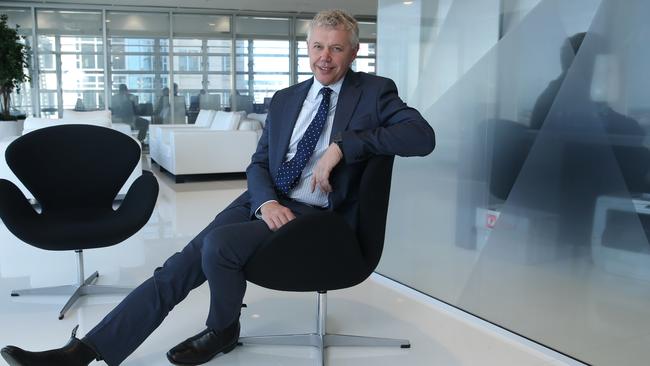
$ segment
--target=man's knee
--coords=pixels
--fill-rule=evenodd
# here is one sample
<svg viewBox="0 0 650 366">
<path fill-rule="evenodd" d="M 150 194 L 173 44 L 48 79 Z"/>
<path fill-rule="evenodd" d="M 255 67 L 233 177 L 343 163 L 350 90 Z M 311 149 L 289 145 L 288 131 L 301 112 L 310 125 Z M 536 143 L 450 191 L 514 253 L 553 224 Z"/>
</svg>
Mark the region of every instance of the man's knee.
<svg viewBox="0 0 650 366">
<path fill-rule="evenodd" d="M 202 261 L 204 266 L 219 265 L 234 268 L 238 268 L 242 265 L 239 261 L 239 258 L 233 246 L 236 241 L 236 235 L 234 235 L 233 231 L 223 227 L 216 227 L 207 234 L 203 239 L 202 252 Z"/>
</svg>

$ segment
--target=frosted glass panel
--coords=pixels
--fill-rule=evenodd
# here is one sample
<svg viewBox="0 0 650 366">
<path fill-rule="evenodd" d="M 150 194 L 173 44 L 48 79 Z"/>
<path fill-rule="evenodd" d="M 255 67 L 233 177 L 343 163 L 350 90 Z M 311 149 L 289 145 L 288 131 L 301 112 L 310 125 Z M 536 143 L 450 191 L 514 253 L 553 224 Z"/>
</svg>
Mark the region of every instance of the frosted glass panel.
<svg viewBox="0 0 650 366">
<path fill-rule="evenodd" d="M 17 24 L 19 26 L 18 28 L 19 34 L 31 36 L 32 29 L 33 25 L 31 9 L 27 8 L 4 8 L 0 10 L 0 14 L 4 14 L 8 16 L 7 25 L 10 27 L 15 29 Z"/>
<path fill-rule="evenodd" d="M 379 0 L 378 74 L 392 77 L 411 104 L 420 110 L 436 131 L 438 146 L 428 158 L 396 159 L 384 255 L 377 271 L 487 320 L 591 365 L 636 365 L 647 364 L 650 321 L 650 184 L 650 148 L 646 134 L 650 129 L 650 100 L 647 88 L 650 83 L 650 49 L 648 45 L 650 3 L 642 0 L 510 1 L 503 2 L 453 1 L 416 1 L 408 7 L 400 1 Z M 400 27 L 402 42 L 396 42 L 389 34 Z"/>
<path fill-rule="evenodd" d="M 44 34 L 84 35 L 101 35 L 103 31 L 102 23 L 102 16 L 101 12 L 57 10 L 37 10 L 37 16 L 38 32 Z"/>
<path fill-rule="evenodd" d="M 174 30 L 175 36 L 192 35 L 196 35 L 209 36 L 213 37 L 217 34 L 228 34 L 230 31 L 230 16 L 201 15 L 199 14 L 174 14 L 173 18 Z"/>
<path fill-rule="evenodd" d="M 236 24 L 236 34 L 272 36 L 270 35 L 289 36 L 290 23 L 289 19 L 285 18 L 255 17 L 243 16 L 238 16 L 235 18 Z"/>
<path fill-rule="evenodd" d="M 150 36 L 169 37 L 169 15 L 164 13 L 147 13 L 111 11 L 107 13 L 107 29 L 110 36 Z"/>
</svg>

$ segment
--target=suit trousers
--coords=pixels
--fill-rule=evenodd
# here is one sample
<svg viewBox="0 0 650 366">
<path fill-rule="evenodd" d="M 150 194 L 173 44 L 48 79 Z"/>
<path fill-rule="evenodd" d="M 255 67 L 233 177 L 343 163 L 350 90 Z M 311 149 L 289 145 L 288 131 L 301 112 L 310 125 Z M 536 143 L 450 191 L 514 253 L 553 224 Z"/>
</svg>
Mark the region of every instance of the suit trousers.
<svg viewBox="0 0 650 366">
<path fill-rule="evenodd" d="M 223 211 L 181 251 L 174 254 L 160 267 L 156 268 L 152 276 L 134 290 L 96 326 L 82 340 L 95 350 L 108 365 L 118 365 L 130 355 L 162 322 L 169 312 L 188 295 L 190 291 L 207 281 L 210 289 L 210 304 L 209 313 L 205 324 L 208 328 L 218 331 L 223 329 L 238 319 L 246 287 L 243 268 L 258 248 L 272 233 L 264 221 L 251 217 L 246 192 Z M 282 204 L 289 208 L 297 215 L 307 214 L 320 211 L 318 209 L 298 202 L 281 200 Z"/>
</svg>

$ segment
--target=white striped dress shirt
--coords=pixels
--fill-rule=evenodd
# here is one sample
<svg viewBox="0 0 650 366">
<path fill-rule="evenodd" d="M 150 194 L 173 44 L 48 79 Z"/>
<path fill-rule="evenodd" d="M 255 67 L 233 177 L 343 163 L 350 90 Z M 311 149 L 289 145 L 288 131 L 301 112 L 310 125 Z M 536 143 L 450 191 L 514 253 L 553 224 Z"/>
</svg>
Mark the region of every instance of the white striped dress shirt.
<svg viewBox="0 0 650 366">
<path fill-rule="evenodd" d="M 290 193 L 289 195 L 291 199 L 311 205 L 315 206 L 324 207 L 328 207 L 328 193 L 322 192 L 318 186 L 312 194 L 311 189 L 311 181 L 314 167 L 328 147 L 339 94 L 345 77 L 335 83 L 328 86 L 332 91 L 330 98 L 330 102 L 328 116 L 319 139 L 312 155 L 304 169 L 298 183 Z M 324 86 L 315 78 L 313 78 L 313 83 L 304 101 L 300 112 L 295 124 L 284 161 L 288 161 L 296 154 L 298 144 L 317 112 L 322 98 L 320 91 Z M 256 211 L 256 216 L 261 219 L 260 209 L 264 204 L 275 201 L 271 200 L 263 203 Z"/>
<path fill-rule="evenodd" d="M 330 98 L 329 112 L 322 132 L 312 155 L 305 167 L 298 183 L 294 189 L 290 191 L 289 195 L 293 200 L 309 204 L 315 206 L 324 207 L 328 207 L 328 194 L 324 192 L 317 186 L 313 194 L 311 191 L 311 182 L 313 170 L 316 164 L 320 159 L 328 147 L 331 133 L 338 99 L 343 81 L 343 78 L 334 84 L 328 86 L 332 91 Z M 305 99 L 293 130 L 285 160 L 286 161 L 290 160 L 296 154 L 298 144 L 310 124 L 316 115 L 323 96 L 319 92 L 324 87 L 315 77 L 313 83 Z"/>
</svg>

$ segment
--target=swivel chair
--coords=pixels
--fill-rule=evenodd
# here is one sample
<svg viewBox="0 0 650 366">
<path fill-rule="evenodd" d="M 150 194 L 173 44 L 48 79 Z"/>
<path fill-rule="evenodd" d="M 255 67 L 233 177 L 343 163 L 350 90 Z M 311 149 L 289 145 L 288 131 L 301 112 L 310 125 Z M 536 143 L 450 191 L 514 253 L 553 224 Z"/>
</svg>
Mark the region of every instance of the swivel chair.
<svg viewBox="0 0 650 366">
<path fill-rule="evenodd" d="M 32 295 L 71 295 L 59 314 L 60 320 L 80 296 L 95 294 L 127 294 L 131 288 L 94 285 L 99 275 L 97 271 L 84 280 L 83 250 L 115 245 L 130 237 L 146 224 L 154 208 L 158 192 L 158 184 L 154 176 L 148 172 L 135 180 L 117 209 L 113 209 L 114 200 L 118 192 L 136 166 L 141 154 L 139 145 L 131 137 L 109 128 L 82 124 L 54 126 L 37 130 L 22 136 L 9 145 L 5 154 L 7 163 L 18 178 L 33 195 L 40 208 L 40 213 L 36 211 L 17 186 L 5 179 L 0 179 L 0 217 L 10 232 L 26 243 L 45 250 L 73 250 L 77 253 L 78 271 L 78 283 L 71 285 L 11 291 L 11 296 Z"/>
<path fill-rule="evenodd" d="M 325 365 L 324 348 L 331 346 L 390 346 L 410 348 L 409 340 L 365 337 L 326 333 L 326 299 L 327 291 L 351 287 L 364 281 L 375 269 L 379 262 L 383 248 L 393 157 L 385 156 L 375 156 L 369 160 L 361 179 L 359 199 L 358 228 L 355 232 L 340 214 L 326 211 L 311 215 L 300 216 L 286 224 L 268 239 L 248 262 L 244 269 L 247 280 L 263 287 L 281 291 L 318 292 L 317 331 L 312 334 L 261 336 L 239 338 L 241 344 L 289 345 L 310 346 L 319 348 L 319 365 Z"/>
</svg>

